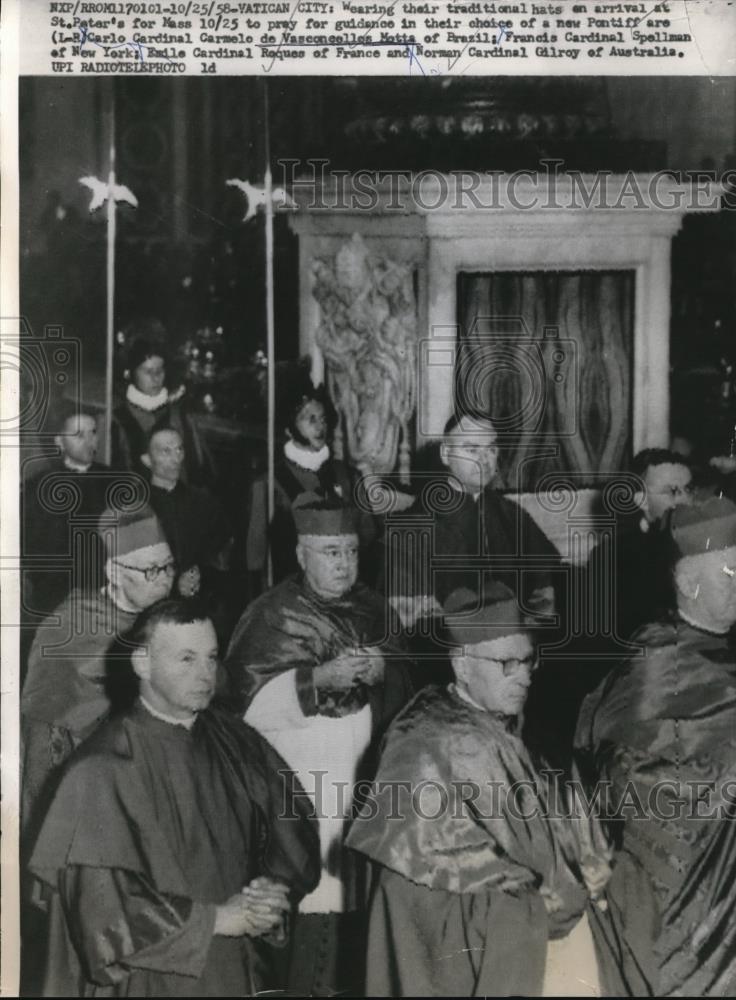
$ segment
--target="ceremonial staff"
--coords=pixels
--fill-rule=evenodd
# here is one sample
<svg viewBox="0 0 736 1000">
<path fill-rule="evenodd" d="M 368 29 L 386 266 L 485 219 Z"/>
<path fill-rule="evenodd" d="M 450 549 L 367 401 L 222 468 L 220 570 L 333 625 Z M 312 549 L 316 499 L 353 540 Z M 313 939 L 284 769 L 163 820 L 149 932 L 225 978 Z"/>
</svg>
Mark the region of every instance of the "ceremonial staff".
<svg viewBox="0 0 736 1000">
<path fill-rule="evenodd" d="M 104 460 L 107 465 L 112 463 L 111 433 L 113 402 L 114 326 L 115 304 L 115 257 L 117 200 L 126 201 L 134 207 L 138 206 L 138 200 L 126 186 L 116 184 L 115 100 L 113 84 L 108 89 L 108 104 L 107 115 L 109 139 L 108 152 L 109 169 L 107 183 L 93 176 L 82 177 L 78 181 L 92 191 L 92 198 L 88 210 L 93 213 L 105 203 L 107 207 L 106 272 L 106 328 L 105 419 Z"/>
<path fill-rule="evenodd" d="M 268 83 L 263 79 L 265 168 L 264 180 L 266 221 L 266 292 L 267 342 L 267 450 L 268 472 L 267 500 L 268 522 L 270 524 L 274 516 L 275 434 L 275 333 L 274 315 L 273 224 L 272 178 L 270 160 L 270 145 Z M 267 569 L 268 587 L 272 586 L 273 582 L 272 562 L 269 548 Z"/>
<path fill-rule="evenodd" d="M 114 91 L 111 87 L 111 96 L 109 120 L 110 124 L 108 193 L 107 200 L 107 257 L 106 280 L 107 297 L 106 310 L 106 352 L 105 397 L 106 417 L 104 447 L 105 461 L 109 466 L 112 457 L 111 438 L 113 378 L 114 329 L 115 275 L 115 244 L 117 217 L 114 191 L 116 176 L 115 108 Z"/>
<path fill-rule="evenodd" d="M 237 188 L 245 194 L 248 200 L 248 207 L 243 221 L 247 222 L 256 216 L 257 208 L 265 206 L 266 305 L 267 339 L 266 349 L 267 359 L 267 505 L 269 525 L 274 517 L 275 491 L 275 368 L 276 362 L 275 343 L 274 295 L 274 200 L 284 207 L 295 208 L 295 204 L 283 188 L 273 188 L 270 158 L 270 140 L 268 82 L 263 79 L 264 135 L 264 150 L 265 160 L 264 183 L 262 188 L 236 178 L 227 179 L 226 184 Z M 268 586 L 272 586 L 272 566 L 269 552 L 267 576 Z"/>
</svg>

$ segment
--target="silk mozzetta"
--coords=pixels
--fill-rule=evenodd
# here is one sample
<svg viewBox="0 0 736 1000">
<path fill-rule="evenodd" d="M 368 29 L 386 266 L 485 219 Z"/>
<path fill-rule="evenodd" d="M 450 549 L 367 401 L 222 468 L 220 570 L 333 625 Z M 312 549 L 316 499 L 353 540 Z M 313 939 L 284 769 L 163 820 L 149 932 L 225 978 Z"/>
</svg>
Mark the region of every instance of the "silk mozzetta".
<svg viewBox="0 0 736 1000">
<path fill-rule="evenodd" d="M 621 970 L 632 982 L 642 975 L 652 995 L 729 995 L 736 985 L 736 833 L 732 816 L 736 791 L 736 656 L 727 636 L 713 635 L 679 620 L 647 626 L 633 638 L 642 645 L 642 652 L 625 662 L 583 703 L 576 741 L 590 755 L 591 770 L 610 785 L 609 801 L 614 810 L 623 803 L 621 848 L 609 888 L 614 931 L 598 938 L 611 992 L 620 989 Z M 609 961 L 611 940 L 617 941 L 613 962 Z"/>
<path fill-rule="evenodd" d="M 283 774 L 285 764 L 256 732 L 217 710 L 202 711 L 191 731 L 157 720 L 138 704 L 127 716 L 106 723 L 73 758 L 52 804 L 30 862 L 31 872 L 51 890 L 51 940 L 43 995 L 182 996 L 244 996 L 275 983 L 263 969 L 263 948 L 243 938 L 213 937 L 215 908 L 259 874 L 287 882 L 297 899 L 315 885 L 318 869 L 317 830 L 306 814 L 303 794 L 286 801 L 290 784 Z M 290 822 L 278 822 L 286 804 L 291 814 Z"/>
</svg>

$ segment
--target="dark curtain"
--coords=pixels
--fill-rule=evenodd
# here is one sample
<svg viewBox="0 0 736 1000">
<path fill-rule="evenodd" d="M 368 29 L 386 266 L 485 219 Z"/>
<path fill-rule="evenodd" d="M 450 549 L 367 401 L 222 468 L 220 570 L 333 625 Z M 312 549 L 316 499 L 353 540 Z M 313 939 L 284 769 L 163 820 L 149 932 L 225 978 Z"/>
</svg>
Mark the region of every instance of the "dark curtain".
<svg viewBox="0 0 736 1000">
<path fill-rule="evenodd" d="M 616 472 L 630 459 L 633 338 L 634 273 L 629 271 L 594 272 L 460 273 L 458 277 L 458 304 L 460 339 L 455 376 L 455 400 L 457 410 L 488 413 L 499 431 L 501 477 L 508 489 L 526 491 L 534 488 L 545 473 L 568 472 L 575 474 L 575 486 L 583 485 L 590 474 Z"/>
</svg>

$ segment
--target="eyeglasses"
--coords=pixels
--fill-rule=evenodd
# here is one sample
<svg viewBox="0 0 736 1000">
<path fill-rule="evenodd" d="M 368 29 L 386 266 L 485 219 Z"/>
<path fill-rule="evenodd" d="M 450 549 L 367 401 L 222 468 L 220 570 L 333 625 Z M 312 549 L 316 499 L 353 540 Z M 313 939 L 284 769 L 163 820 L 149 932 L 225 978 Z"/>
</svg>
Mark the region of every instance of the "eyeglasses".
<svg viewBox="0 0 736 1000">
<path fill-rule="evenodd" d="M 327 561 L 331 563 L 338 563 L 343 557 L 347 557 L 351 559 L 358 559 L 359 550 L 357 546 L 352 546 L 348 548 L 332 548 L 322 549 L 309 545 L 305 545 L 301 544 L 306 548 L 322 557 Z"/>
<path fill-rule="evenodd" d="M 453 455 L 469 454 L 474 455 L 494 455 L 498 453 L 498 446 L 495 444 L 480 444 L 472 443 L 463 443 L 451 444 L 447 446 L 447 450 L 448 454 Z"/>
<path fill-rule="evenodd" d="M 115 562 L 122 568 L 142 574 L 147 582 L 154 582 L 163 574 L 173 577 L 176 573 L 176 566 L 175 562 L 171 561 L 161 565 L 155 565 L 143 568 L 134 566 L 117 561 Z"/>
<path fill-rule="evenodd" d="M 673 485 L 654 491 L 655 495 L 668 496 L 673 498 L 684 497 L 690 497 L 693 493 L 693 488 L 690 486 Z"/>
<path fill-rule="evenodd" d="M 524 658 L 497 659 L 486 657 L 470 657 L 489 663 L 497 664 L 501 666 L 504 676 L 509 677 L 520 672 L 527 667 L 531 673 L 535 672 L 538 666 L 538 660 L 535 654 Z"/>
</svg>

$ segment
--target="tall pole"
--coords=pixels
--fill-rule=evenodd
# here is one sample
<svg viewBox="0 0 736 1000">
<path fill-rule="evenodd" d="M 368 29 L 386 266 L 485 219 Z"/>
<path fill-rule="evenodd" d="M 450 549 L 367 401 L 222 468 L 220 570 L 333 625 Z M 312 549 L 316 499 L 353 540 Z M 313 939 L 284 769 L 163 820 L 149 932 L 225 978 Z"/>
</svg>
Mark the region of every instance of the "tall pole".
<svg viewBox="0 0 736 1000">
<path fill-rule="evenodd" d="M 270 159 L 270 145 L 268 83 L 263 80 L 264 100 L 265 173 L 264 178 L 265 197 L 266 253 L 266 308 L 267 330 L 267 433 L 268 467 L 267 499 L 268 523 L 272 523 L 274 515 L 275 420 L 275 363 L 274 278 L 274 245 L 273 222 L 272 181 Z M 273 584 L 272 564 L 269 550 L 267 574 L 269 588 Z"/>
<path fill-rule="evenodd" d="M 105 423 L 104 459 L 107 464 L 111 463 L 112 453 L 113 370 L 114 356 L 115 254 L 116 229 L 115 170 L 116 153 L 115 132 L 115 105 L 114 82 L 110 80 L 108 111 L 107 115 L 109 127 L 109 168 L 107 202 L 107 266 L 106 283 L 107 287 L 106 320 Z"/>
</svg>

